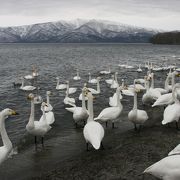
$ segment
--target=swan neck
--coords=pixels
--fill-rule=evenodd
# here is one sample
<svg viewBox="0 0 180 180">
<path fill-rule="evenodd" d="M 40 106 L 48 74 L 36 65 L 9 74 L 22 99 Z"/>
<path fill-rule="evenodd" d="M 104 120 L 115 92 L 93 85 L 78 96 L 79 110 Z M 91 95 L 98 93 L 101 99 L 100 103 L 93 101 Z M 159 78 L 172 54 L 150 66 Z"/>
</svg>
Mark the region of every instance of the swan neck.
<svg viewBox="0 0 180 180">
<path fill-rule="evenodd" d="M 50 103 L 50 99 L 48 93 L 47 95 L 47 105 L 51 104 Z"/>
<path fill-rule="evenodd" d="M 22 79 L 22 83 L 21 88 L 25 87 L 24 86 L 24 79 Z"/>
<path fill-rule="evenodd" d="M 118 88 L 116 92 L 117 98 L 117 106 L 119 107 L 123 106 L 122 105 L 120 101 L 120 92 Z"/>
<path fill-rule="evenodd" d="M 91 74 L 89 74 L 89 81 L 91 81 Z"/>
<path fill-rule="evenodd" d="M 133 110 L 137 110 L 137 94 L 134 89 L 134 103 Z"/>
<path fill-rule="evenodd" d="M 7 134 L 5 127 L 5 118 L 1 113 L 0 115 L 0 131 L 3 143 L 3 145 L 9 148 L 10 150 L 12 148 L 12 144 Z"/>
<path fill-rule="evenodd" d="M 85 110 L 86 110 L 85 100 L 85 96 L 83 91 L 82 94 L 82 109 Z"/>
<path fill-rule="evenodd" d="M 154 75 L 152 75 L 151 88 L 155 89 L 154 88 Z"/>
<path fill-rule="evenodd" d="M 94 116 L 93 107 L 93 99 L 94 98 L 90 97 L 88 99 L 88 108 L 89 116 L 87 120 L 87 122 L 92 121 L 94 120 Z"/>
<path fill-rule="evenodd" d="M 28 121 L 29 126 L 34 127 L 34 115 L 35 107 L 34 102 L 35 101 L 31 100 L 31 111 L 30 115 L 29 122 Z"/>
<path fill-rule="evenodd" d="M 57 78 L 57 83 L 56 88 L 58 88 L 60 80 L 58 79 Z"/>
<path fill-rule="evenodd" d="M 175 84 L 175 73 L 173 73 L 172 76 L 172 88 Z"/>
</svg>

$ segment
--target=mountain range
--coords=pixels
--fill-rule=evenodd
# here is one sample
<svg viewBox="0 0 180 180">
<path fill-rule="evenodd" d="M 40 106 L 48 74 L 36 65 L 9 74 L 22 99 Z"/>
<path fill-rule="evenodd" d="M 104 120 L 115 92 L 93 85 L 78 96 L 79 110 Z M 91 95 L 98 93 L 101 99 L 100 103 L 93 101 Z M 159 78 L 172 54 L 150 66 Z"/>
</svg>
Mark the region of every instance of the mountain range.
<svg viewBox="0 0 180 180">
<path fill-rule="evenodd" d="M 118 42 L 123 43 L 142 43 L 149 42 L 149 39 L 158 32 L 157 30 L 142 28 L 109 21 L 99 20 L 84 20 L 79 19 L 72 21 L 62 21 L 42 23 L 29 25 L 9 27 L 0 27 L 0 43 L 43 43 L 41 42 L 48 43 L 102 43 L 104 42 L 109 43 L 113 42 L 114 43 Z"/>
</svg>

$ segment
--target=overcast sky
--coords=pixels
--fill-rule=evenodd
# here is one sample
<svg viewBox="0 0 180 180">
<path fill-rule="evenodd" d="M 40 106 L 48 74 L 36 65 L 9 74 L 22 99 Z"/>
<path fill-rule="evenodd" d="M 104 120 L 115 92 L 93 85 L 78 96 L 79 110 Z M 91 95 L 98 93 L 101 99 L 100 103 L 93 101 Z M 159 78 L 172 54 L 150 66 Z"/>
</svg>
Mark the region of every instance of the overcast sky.
<svg viewBox="0 0 180 180">
<path fill-rule="evenodd" d="M 180 30 L 180 0 L 0 0 L 0 26 L 4 26 L 21 25 L 52 21 L 63 20 L 72 20 L 77 18 L 86 19 L 95 19 L 110 20 L 132 25 L 168 30 Z"/>
</svg>

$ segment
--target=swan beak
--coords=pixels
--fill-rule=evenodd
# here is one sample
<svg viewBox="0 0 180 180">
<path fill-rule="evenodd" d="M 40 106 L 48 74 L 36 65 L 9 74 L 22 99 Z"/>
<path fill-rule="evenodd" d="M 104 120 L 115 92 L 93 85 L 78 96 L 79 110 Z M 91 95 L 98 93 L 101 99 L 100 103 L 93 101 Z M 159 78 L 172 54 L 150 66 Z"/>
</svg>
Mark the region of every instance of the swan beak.
<svg viewBox="0 0 180 180">
<path fill-rule="evenodd" d="M 19 115 L 19 113 L 15 112 L 17 111 L 12 110 L 11 115 Z"/>
</svg>

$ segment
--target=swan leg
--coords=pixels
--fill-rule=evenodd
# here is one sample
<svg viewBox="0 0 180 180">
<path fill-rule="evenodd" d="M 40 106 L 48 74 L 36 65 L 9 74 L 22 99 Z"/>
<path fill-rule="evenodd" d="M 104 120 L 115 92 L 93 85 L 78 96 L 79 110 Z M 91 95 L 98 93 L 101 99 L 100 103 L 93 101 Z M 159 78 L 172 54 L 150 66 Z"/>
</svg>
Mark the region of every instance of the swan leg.
<svg viewBox="0 0 180 180">
<path fill-rule="evenodd" d="M 137 127 L 135 123 L 134 124 L 134 130 L 137 131 Z"/>
<path fill-rule="evenodd" d="M 106 120 L 106 127 L 107 129 L 108 122 Z"/>
<path fill-rule="evenodd" d="M 42 148 L 43 146 L 44 148 L 44 137 L 41 137 Z"/>
<path fill-rule="evenodd" d="M 77 128 L 77 123 L 75 123 L 75 127 Z"/>
<path fill-rule="evenodd" d="M 179 130 L 178 123 L 176 120 L 176 129 Z"/>
<path fill-rule="evenodd" d="M 86 150 L 89 151 L 89 147 L 88 149 L 89 146 L 89 143 L 87 141 L 86 146 Z"/>
<path fill-rule="evenodd" d="M 114 122 L 112 122 L 112 127 L 114 130 L 115 127 Z"/>
<path fill-rule="evenodd" d="M 139 125 L 138 133 L 139 132 L 140 132 L 142 128 L 142 125 Z"/>
<path fill-rule="evenodd" d="M 167 124 L 168 128 L 170 128 L 170 123 Z"/>
<path fill-rule="evenodd" d="M 104 150 L 105 149 L 102 142 L 101 143 L 101 149 Z"/>
</svg>

